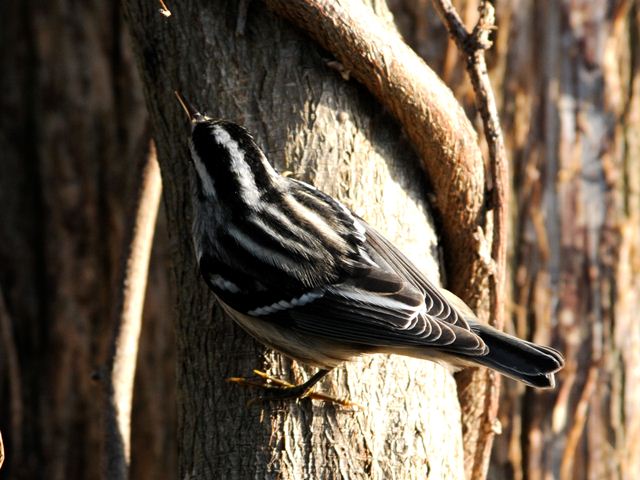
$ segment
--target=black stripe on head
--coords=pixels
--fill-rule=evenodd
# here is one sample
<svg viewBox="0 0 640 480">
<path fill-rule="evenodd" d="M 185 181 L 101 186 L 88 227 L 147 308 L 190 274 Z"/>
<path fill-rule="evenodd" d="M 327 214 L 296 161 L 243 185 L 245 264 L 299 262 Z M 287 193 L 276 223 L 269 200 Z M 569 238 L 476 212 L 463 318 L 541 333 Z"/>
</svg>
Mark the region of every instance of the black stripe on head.
<svg viewBox="0 0 640 480">
<path fill-rule="evenodd" d="M 217 125 L 227 131 L 232 138 L 237 142 L 241 151 L 245 152 L 245 160 L 254 174 L 256 184 L 259 190 L 263 191 L 267 190 L 273 186 L 272 172 L 270 172 L 270 165 L 262 151 L 253 138 L 246 129 L 234 123 L 225 121 L 218 121 Z"/>
<path fill-rule="evenodd" d="M 271 189 L 278 190 L 278 182 L 275 173 L 270 167 L 261 151 L 245 129 L 233 123 L 224 121 L 207 121 L 196 124 L 192 133 L 192 140 L 195 151 L 214 183 L 217 199 L 231 210 L 236 211 L 240 210 L 248 205 L 255 204 L 262 193 Z"/>
<path fill-rule="evenodd" d="M 239 191 L 239 185 L 230 171 L 230 163 L 227 149 L 216 141 L 212 130 L 214 125 L 213 122 L 200 122 L 195 125 L 192 134 L 192 140 L 194 149 L 199 158 L 213 182 L 215 186 L 216 194 L 219 198 L 228 200 L 237 198 Z"/>
</svg>

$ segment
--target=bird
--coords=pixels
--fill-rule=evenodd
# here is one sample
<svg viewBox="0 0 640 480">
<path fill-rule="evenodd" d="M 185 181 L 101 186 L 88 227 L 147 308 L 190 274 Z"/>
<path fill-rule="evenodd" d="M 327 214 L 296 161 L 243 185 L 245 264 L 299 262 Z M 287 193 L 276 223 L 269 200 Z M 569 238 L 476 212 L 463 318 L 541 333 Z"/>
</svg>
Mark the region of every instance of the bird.
<svg viewBox="0 0 640 480">
<path fill-rule="evenodd" d="M 190 120 L 189 157 L 194 170 L 192 239 L 199 272 L 224 311 L 247 332 L 264 345 L 319 370 L 300 386 L 283 383 L 266 388 L 278 389 L 281 397 L 303 398 L 313 392 L 314 386 L 333 369 L 346 362 L 367 354 L 397 354 L 444 363 L 458 369 L 470 366 L 484 366 L 535 388 L 554 388 L 556 374 L 564 365 L 563 355 L 554 348 L 533 343 L 505 333 L 481 322 L 467 305 L 453 293 L 434 284 L 395 246 L 378 231 L 336 199 L 309 184 L 278 172 L 247 130 L 236 123 L 203 115 L 176 92 L 177 97 Z"/>
</svg>

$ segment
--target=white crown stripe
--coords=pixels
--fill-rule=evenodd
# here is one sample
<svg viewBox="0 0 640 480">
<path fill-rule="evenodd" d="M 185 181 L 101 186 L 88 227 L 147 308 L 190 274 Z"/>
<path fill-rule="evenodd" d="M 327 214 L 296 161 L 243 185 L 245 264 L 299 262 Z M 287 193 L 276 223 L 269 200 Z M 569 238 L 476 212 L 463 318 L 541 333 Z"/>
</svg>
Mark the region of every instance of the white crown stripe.
<svg viewBox="0 0 640 480">
<path fill-rule="evenodd" d="M 189 146 L 196 170 L 197 174 L 201 181 L 205 194 L 210 196 L 216 201 L 216 193 L 213 180 L 207 171 L 205 166 L 201 158 L 198 154 L 194 146 L 192 140 Z"/>
<path fill-rule="evenodd" d="M 256 185 L 254 174 L 245 159 L 245 152 L 241 150 L 239 145 L 223 127 L 219 126 L 215 126 L 212 131 L 215 139 L 221 145 L 228 151 L 232 167 L 231 171 L 235 173 L 242 192 L 242 196 L 248 205 L 256 207 L 260 206 L 260 192 Z"/>
</svg>

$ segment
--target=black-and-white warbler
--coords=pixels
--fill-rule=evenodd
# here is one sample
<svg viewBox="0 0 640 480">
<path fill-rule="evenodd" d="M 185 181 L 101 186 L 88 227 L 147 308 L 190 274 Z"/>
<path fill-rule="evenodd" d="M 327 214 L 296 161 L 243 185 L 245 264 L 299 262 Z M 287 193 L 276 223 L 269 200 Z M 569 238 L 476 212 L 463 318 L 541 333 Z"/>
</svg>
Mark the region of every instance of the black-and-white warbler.
<svg viewBox="0 0 640 480">
<path fill-rule="evenodd" d="M 543 388 L 554 386 L 554 373 L 563 367 L 564 359 L 556 350 L 517 338 L 480 323 L 470 309 L 455 295 L 432 284 L 399 250 L 374 229 L 333 198 L 306 183 L 279 175 L 246 130 L 232 122 L 209 119 L 183 103 L 192 121 L 190 148 L 197 179 L 193 199 L 193 240 L 201 274 L 226 312 L 248 332 L 264 344 L 300 361 L 321 368 L 319 372 L 297 390 L 304 394 L 332 368 L 361 354 L 392 353 L 446 362 L 457 366 L 482 365 L 532 386 Z"/>
</svg>

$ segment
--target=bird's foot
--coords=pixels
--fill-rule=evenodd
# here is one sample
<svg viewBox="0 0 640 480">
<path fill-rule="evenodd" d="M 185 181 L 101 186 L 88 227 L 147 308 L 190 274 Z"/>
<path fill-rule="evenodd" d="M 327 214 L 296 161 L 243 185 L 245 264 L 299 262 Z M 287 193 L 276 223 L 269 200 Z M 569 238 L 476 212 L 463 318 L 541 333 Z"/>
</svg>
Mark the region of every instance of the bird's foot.
<svg viewBox="0 0 640 480">
<path fill-rule="evenodd" d="M 264 390 L 265 394 L 249 401 L 249 405 L 261 402 L 285 400 L 299 400 L 309 398 L 339 405 L 348 409 L 362 408 L 361 406 L 347 399 L 342 399 L 334 397 L 318 392 L 313 391 L 314 386 L 330 371 L 326 370 L 321 370 L 310 378 L 307 382 L 299 385 L 295 385 L 281 379 L 276 378 L 264 372 L 257 370 L 252 371 L 259 378 L 232 377 L 227 379 L 228 382 Z"/>
</svg>

